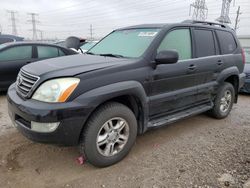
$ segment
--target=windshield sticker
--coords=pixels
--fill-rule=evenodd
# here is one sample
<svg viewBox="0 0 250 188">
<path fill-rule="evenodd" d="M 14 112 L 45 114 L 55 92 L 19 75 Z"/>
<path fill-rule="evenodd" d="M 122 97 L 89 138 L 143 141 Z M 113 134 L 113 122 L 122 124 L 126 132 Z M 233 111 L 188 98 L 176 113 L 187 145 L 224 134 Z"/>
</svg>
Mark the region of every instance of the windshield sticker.
<svg viewBox="0 0 250 188">
<path fill-rule="evenodd" d="M 138 36 L 143 37 L 152 37 L 156 35 L 158 33 L 156 32 L 140 32 L 138 35 Z"/>
</svg>

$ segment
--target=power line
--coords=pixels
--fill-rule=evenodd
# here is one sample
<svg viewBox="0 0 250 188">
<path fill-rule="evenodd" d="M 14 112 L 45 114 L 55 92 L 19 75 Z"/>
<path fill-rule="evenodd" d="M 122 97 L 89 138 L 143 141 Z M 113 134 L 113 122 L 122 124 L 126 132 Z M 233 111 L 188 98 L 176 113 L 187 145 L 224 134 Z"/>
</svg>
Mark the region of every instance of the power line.
<svg viewBox="0 0 250 188">
<path fill-rule="evenodd" d="M 17 31 L 16 22 L 17 21 L 15 16 L 17 12 L 18 11 L 8 10 L 7 11 L 9 14 L 10 12 L 10 17 L 11 21 L 12 25 L 11 23 L 12 30 L 12 34 L 14 35 L 18 35 Z"/>
<path fill-rule="evenodd" d="M 37 34 L 37 30 L 38 32 L 37 27 L 37 23 L 38 23 L 40 22 L 36 19 L 36 15 L 37 16 L 39 15 L 36 13 L 29 13 L 27 14 L 31 16 L 31 20 L 28 20 L 28 22 L 32 23 L 32 28 L 33 36 L 33 40 L 37 40 L 38 39 Z"/>
<path fill-rule="evenodd" d="M 195 20 L 202 20 L 202 21 L 206 20 L 208 12 L 208 10 L 205 0 L 196 0 L 195 2 L 190 5 L 190 9 L 189 16 L 191 12 L 192 7 L 194 9 L 193 12 L 193 16 L 191 17 Z"/>
</svg>

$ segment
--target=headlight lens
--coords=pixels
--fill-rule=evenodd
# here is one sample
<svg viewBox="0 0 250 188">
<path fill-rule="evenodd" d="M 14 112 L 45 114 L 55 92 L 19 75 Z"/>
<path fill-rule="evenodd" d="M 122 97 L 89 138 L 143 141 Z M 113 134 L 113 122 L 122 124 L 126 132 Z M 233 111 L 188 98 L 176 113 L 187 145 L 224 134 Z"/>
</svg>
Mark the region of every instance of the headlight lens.
<svg viewBox="0 0 250 188">
<path fill-rule="evenodd" d="M 33 95 L 32 98 L 33 99 L 40 101 L 47 102 L 52 102 L 50 103 L 57 102 L 65 102 L 75 89 L 79 83 L 80 81 L 80 79 L 76 78 L 58 78 L 60 79 L 55 79 L 47 81 L 40 86 Z"/>
</svg>

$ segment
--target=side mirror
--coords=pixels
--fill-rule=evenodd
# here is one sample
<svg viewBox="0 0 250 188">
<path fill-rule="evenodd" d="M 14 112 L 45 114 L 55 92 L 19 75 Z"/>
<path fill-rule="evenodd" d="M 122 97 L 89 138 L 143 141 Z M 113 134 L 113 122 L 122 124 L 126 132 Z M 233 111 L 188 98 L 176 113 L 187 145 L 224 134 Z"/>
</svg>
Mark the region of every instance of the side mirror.
<svg viewBox="0 0 250 188">
<path fill-rule="evenodd" d="M 160 51 L 156 56 L 155 60 L 157 64 L 173 64 L 177 62 L 179 58 L 178 52 L 174 50 L 163 50 L 165 51 Z"/>
<path fill-rule="evenodd" d="M 77 51 L 79 50 L 81 45 L 82 45 L 82 43 L 86 41 L 85 39 L 81 39 L 77 37 L 71 36 L 72 37 L 68 37 L 66 40 L 66 44 L 65 44 L 67 48 L 72 48 L 76 50 Z"/>
</svg>

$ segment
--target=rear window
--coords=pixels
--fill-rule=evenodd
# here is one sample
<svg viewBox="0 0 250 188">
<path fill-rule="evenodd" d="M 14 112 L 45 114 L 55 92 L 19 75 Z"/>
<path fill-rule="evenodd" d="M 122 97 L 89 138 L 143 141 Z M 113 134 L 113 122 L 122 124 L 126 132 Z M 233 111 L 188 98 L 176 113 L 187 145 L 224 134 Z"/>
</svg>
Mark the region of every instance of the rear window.
<svg viewBox="0 0 250 188">
<path fill-rule="evenodd" d="M 233 53 L 233 52 L 237 47 L 237 45 L 235 41 L 234 36 L 229 32 L 216 30 L 218 31 L 216 31 L 219 41 L 222 54 L 229 54 Z"/>
<path fill-rule="evenodd" d="M 205 30 L 197 29 L 195 31 L 194 29 L 195 38 L 196 56 L 196 57 L 200 57 L 211 56 L 216 54 L 215 44 L 213 34 L 213 32 L 209 30 Z"/>
</svg>

